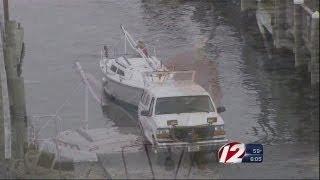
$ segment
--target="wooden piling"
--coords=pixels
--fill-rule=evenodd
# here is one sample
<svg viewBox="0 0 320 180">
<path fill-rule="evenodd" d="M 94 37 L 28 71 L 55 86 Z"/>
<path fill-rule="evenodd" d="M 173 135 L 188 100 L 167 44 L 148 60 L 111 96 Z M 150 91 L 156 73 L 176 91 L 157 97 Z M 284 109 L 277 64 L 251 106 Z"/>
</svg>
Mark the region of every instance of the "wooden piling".
<svg viewBox="0 0 320 180">
<path fill-rule="evenodd" d="M 3 4 L 4 18 L 5 26 L 6 24 L 9 20 L 9 7 L 8 0 L 3 0 Z"/>
<path fill-rule="evenodd" d="M 306 65 L 306 61 L 305 60 L 303 46 L 304 46 L 304 42 L 302 34 L 302 12 L 303 10 L 301 5 L 304 3 L 304 0 L 294 0 L 294 44 L 295 62 L 295 67 L 301 67 L 302 65 Z"/>
<path fill-rule="evenodd" d="M 6 21 L 9 17 L 7 7 L 8 9 L 7 0 L 4 0 L 4 9 L 5 13 L 4 18 L 3 18 L 0 13 L 0 23 L 1 41 L 1 45 L 2 49 L 0 52 L 0 84 L 1 88 L 0 97 L 2 101 L 2 103 L 0 103 L 0 109 L 1 129 L 1 133 L 0 138 L 1 136 L 0 144 L 2 145 L 1 148 L 0 152 L 1 156 L 0 159 L 3 159 L 3 154 L 1 153 L 4 153 L 4 159 L 10 159 L 11 157 L 11 142 L 10 131 L 11 127 L 10 122 L 9 97 L 8 99 L 7 83 L 5 67 L 4 63 L 5 43 L 5 27 Z"/>
<path fill-rule="evenodd" d="M 319 84 L 319 12 L 317 11 L 312 14 L 311 29 L 311 69 L 311 83 L 312 85 Z"/>
<path fill-rule="evenodd" d="M 8 21 L 5 34 L 6 37 L 5 54 L 5 64 L 7 79 L 9 99 L 11 119 L 12 150 L 12 157 L 16 159 L 21 159 L 24 157 L 25 149 L 27 145 L 27 122 L 25 101 L 24 86 L 24 80 L 19 71 L 19 65 L 21 68 L 21 56 L 23 36 L 23 29 L 14 21 Z"/>
<path fill-rule="evenodd" d="M 5 154 L 5 136 L 4 119 L 3 102 L 2 88 L 2 84 L 1 71 L 0 73 L 0 161 L 4 160 Z M 0 59 L 0 61 L 2 61 L 3 56 L 1 56 Z M 1 65 L 1 62 L 0 63 Z"/>
<path fill-rule="evenodd" d="M 3 104 L 2 82 L 1 69 L 0 71 L 0 161 L 4 160 L 5 152 L 5 135 L 4 118 Z M 2 16 L 0 16 L 0 25 L 1 35 L 2 35 L 4 29 L 4 25 Z M 4 41 L 3 36 L 1 36 L 1 41 L 2 40 L 1 44 L 3 47 L 3 43 Z M 1 56 L 0 59 L 0 66 L 3 61 L 3 56 Z M 2 5 L 6 6 L 7 0 L 3 0 L 4 4 Z M 4 20 L 6 17 L 6 15 L 3 16 L 5 16 Z M 4 9 L 6 9 L 5 7 Z M 4 14 L 6 14 L 5 12 Z M 0 67 L 1 68 L 1 65 Z"/>
<path fill-rule="evenodd" d="M 276 0 L 275 3 L 274 23 L 273 30 L 273 34 L 274 44 L 275 48 L 279 48 L 283 47 L 283 42 L 281 41 L 284 41 L 286 37 L 286 30 L 285 26 L 286 22 L 286 1 L 282 0 Z"/>
</svg>

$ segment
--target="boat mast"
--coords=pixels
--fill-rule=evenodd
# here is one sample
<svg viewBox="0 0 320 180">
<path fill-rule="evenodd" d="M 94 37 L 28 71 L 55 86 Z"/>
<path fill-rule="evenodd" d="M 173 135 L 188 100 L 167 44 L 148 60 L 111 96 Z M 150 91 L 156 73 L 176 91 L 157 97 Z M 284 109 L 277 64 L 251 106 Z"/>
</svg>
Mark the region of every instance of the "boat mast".
<svg viewBox="0 0 320 180">
<path fill-rule="evenodd" d="M 132 37 L 121 24 L 120 26 L 125 36 L 125 52 L 126 50 L 126 41 L 128 41 L 128 42 L 133 49 L 144 59 L 153 70 L 156 70 L 155 66 L 154 68 L 154 63 L 143 53 L 141 49 L 137 48 L 137 44 Z"/>
</svg>

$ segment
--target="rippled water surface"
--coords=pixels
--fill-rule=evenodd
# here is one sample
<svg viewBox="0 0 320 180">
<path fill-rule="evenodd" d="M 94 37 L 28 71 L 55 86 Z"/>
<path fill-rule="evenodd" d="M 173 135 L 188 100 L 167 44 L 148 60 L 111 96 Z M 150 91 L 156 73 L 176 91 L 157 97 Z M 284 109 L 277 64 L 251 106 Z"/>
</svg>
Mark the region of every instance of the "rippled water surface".
<svg viewBox="0 0 320 180">
<path fill-rule="evenodd" d="M 317 147 L 319 126 L 317 102 L 313 99 L 308 77 L 297 73 L 290 65 L 271 68 L 265 66 L 266 62 L 271 61 L 263 45 L 261 37 L 246 30 L 247 25 L 242 23 L 239 11 L 240 7 L 232 6 L 230 2 L 218 1 L 181 1 L 111 0 L 107 1 L 97 0 L 14 0 L 11 4 L 11 16 L 23 24 L 25 32 L 25 41 L 27 50 L 24 62 L 24 75 L 26 82 L 27 105 L 29 115 L 41 114 L 54 114 L 64 101 L 69 101 L 59 113 L 63 119 L 63 129 L 75 128 L 80 126 L 84 116 L 84 94 L 79 75 L 74 71 L 73 63 L 78 59 L 85 70 L 90 73 L 99 81 L 102 77 L 98 65 L 102 44 L 112 45 L 118 43 L 121 36 L 120 24 L 124 25 L 134 37 L 156 47 L 158 56 L 168 65 L 174 65 L 178 68 L 185 69 L 193 69 L 197 71 L 196 81 L 212 93 L 217 103 L 226 107 L 227 111 L 222 114 L 229 139 L 247 143 L 252 142 L 261 142 L 268 148 L 278 147 L 273 152 L 285 155 L 288 149 L 290 155 L 294 156 L 307 147 L 312 150 L 308 156 L 313 157 L 318 155 Z M 89 128 L 106 127 L 118 127 L 119 134 L 133 134 L 138 135 L 135 124 L 136 120 L 134 112 L 128 112 L 130 117 L 123 117 L 124 108 L 112 104 L 108 110 L 103 110 L 96 101 L 89 99 Z M 289 53 L 272 55 L 272 62 L 293 62 L 293 56 Z M 210 166 L 209 170 L 194 170 L 192 177 L 205 177 L 205 173 L 214 174 L 216 165 Z M 49 128 L 42 136 L 53 136 L 54 130 Z M 261 177 L 264 171 L 257 171 L 257 177 Z M 273 162 L 266 164 L 269 168 L 273 166 Z M 281 146 L 289 144 L 280 152 Z M 264 158 L 275 158 L 270 154 Z M 253 36 L 254 41 L 247 38 Z M 277 169 L 272 172 L 277 175 Z"/>
</svg>

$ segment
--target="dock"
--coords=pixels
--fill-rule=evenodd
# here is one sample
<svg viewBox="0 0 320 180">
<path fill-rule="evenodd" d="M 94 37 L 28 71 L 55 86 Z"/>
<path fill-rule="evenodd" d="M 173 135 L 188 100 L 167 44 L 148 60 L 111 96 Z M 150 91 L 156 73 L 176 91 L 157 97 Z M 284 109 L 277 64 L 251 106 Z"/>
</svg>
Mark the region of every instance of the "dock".
<svg viewBox="0 0 320 180">
<path fill-rule="evenodd" d="M 256 15 L 256 20 L 260 31 L 265 41 L 268 41 L 267 34 L 271 35 L 272 39 L 271 39 L 273 46 L 270 48 L 280 49 L 284 48 L 290 50 L 294 53 L 294 63 L 297 70 L 306 70 L 310 73 L 312 86 L 319 85 L 319 0 L 241 0 L 240 7 L 242 12 L 250 11 L 254 11 Z"/>
</svg>

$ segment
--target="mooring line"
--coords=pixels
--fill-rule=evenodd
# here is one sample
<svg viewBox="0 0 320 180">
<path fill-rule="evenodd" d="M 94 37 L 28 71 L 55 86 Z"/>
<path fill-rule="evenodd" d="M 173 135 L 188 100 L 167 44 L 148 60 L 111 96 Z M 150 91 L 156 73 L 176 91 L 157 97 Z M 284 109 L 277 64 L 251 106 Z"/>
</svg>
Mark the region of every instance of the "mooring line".
<svg viewBox="0 0 320 180">
<path fill-rule="evenodd" d="M 193 167 L 194 159 L 195 156 L 193 152 L 190 156 L 191 156 L 191 161 L 190 168 L 189 168 L 187 177 L 189 178 L 192 167 Z"/>
<path fill-rule="evenodd" d="M 125 147 L 120 148 L 122 149 L 121 154 L 122 154 L 122 158 L 124 166 L 126 177 L 126 179 L 129 179 L 128 174 L 128 172 L 125 158 L 124 153 L 124 149 Z"/>
<path fill-rule="evenodd" d="M 147 147 L 147 144 L 144 144 L 144 146 L 147 156 L 149 165 L 152 175 L 153 178 L 151 179 L 155 179 L 153 168 L 149 154 Z"/>
<path fill-rule="evenodd" d="M 179 171 L 182 160 L 184 153 L 185 149 L 184 147 L 180 155 L 178 165 L 176 170 L 174 179 L 178 178 L 177 177 L 178 171 Z"/>
<path fill-rule="evenodd" d="M 141 144 L 134 144 L 132 145 L 122 146 L 121 149 L 122 158 L 125 170 L 126 175 L 126 179 L 129 179 L 128 173 L 127 166 L 124 153 L 124 149 L 126 148 L 138 146 L 143 145 Z"/>
<path fill-rule="evenodd" d="M 100 102 L 101 105 L 100 99 L 94 91 L 88 80 L 88 78 L 84 72 L 79 62 L 77 61 L 76 60 L 75 64 L 78 71 L 81 76 L 82 79 L 85 84 L 92 95 L 97 102 Z"/>
</svg>

